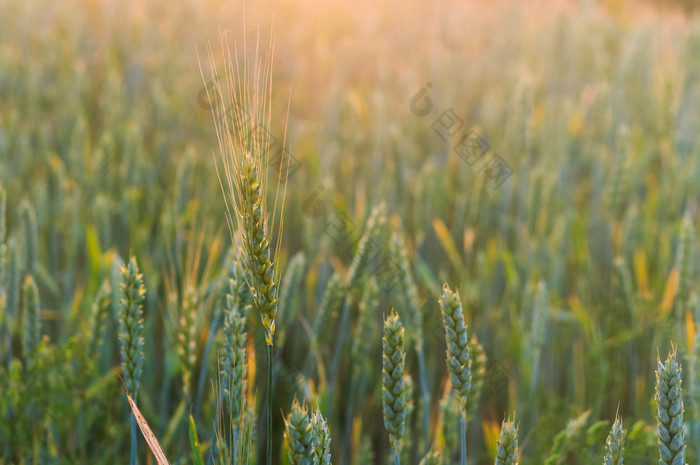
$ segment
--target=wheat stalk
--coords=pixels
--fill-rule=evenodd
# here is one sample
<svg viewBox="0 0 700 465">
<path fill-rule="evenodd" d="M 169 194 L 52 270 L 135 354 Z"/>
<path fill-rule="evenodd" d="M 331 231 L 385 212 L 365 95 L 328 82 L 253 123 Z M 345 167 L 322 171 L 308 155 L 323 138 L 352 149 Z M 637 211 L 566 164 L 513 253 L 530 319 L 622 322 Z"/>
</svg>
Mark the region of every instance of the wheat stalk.
<svg viewBox="0 0 700 465">
<path fill-rule="evenodd" d="M 660 463 L 666 465 L 685 465 L 685 427 L 683 422 L 684 408 L 682 397 L 682 388 L 681 367 L 677 360 L 675 350 L 668 355 L 664 364 L 657 358 L 656 383 L 657 423 L 658 427 L 657 432 L 660 457 Z"/>
<path fill-rule="evenodd" d="M 384 425 L 388 432 L 391 445 L 394 455 L 396 465 L 400 464 L 401 441 L 404 435 L 404 427 L 406 412 L 406 404 L 404 382 L 405 353 L 404 346 L 404 329 L 400 322 L 398 314 L 393 311 L 384 321 L 384 333 L 382 342 L 383 354 L 383 368 L 382 375 L 383 379 L 382 396 Z"/>
</svg>

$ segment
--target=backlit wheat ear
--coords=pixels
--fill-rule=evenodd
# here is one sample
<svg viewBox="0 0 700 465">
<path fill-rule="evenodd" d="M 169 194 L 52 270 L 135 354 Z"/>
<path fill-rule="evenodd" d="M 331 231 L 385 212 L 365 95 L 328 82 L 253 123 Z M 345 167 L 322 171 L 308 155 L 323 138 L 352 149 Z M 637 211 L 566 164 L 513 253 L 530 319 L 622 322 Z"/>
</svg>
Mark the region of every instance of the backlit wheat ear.
<svg viewBox="0 0 700 465">
<path fill-rule="evenodd" d="M 246 153 L 242 158 L 242 164 L 239 176 L 239 190 L 241 197 L 239 208 L 240 220 L 243 226 L 242 235 L 245 254 L 244 260 L 251 279 L 251 294 L 256 307 L 260 312 L 265 334 L 266 344 L 273 345 L 277 307 L 277 288 L 274 275 L 275 271 L 271 257 L 271 247 L 267 236 L 265 212 L 258 167 L 251 153 Z"/>
<path fill-rule="evenodd" d="M 313 460 L 313 427 L 309 419 L 306 407 L 302 407 L 295 398 L 292 408 L 285 422 L 285 439 L 287 446 L 289 458 L 291 465 L 311 465 Z"/>
<path fill-rule="evenodd" d="M 128 264 L 121 268 L 122 280 L 120 289 L 119 312 L 119 342 L 122 365 L 122 373 L 127 389 L 134 399 L 136 399 L 144 359 L 143 350 L 144 343 L 143 334 L 143 317 L 142 306 L 146 292 L 142 275 L 139 270 L 135 257 L 132 256 Z"/>
<path fill-rule="evenodd" d="M 623 465 L 624 461 L 624 446 L 626 431 L 622 427 L 621 421 L 618 415 L 616 418 L 606 442 L 606 450 L 604 460 L 604 465 Z"/>
<path fill-rule="evenodd" d="M 23 325 L 23 343 L 24 355 L 27 363 L 30 363 L 39 346 L 41 327 L 40 310 L 39 293 L 35 282 L 31 275 L 26 277 L 23 287 L 22 313 Z"/>
<path fill-rule="evenodd" d="M 383 385 L 382 392 L 384 424 L 388 432 L 396 464 L 400 462 L 399 455 L 401 448 L 401 440 L 404 435 L 404 427 L 406 412 L 406 404 L 404 382 L 405 353 L 404 346 L 404 329 L 399 320 L 399 315 L 393 312 L 384 319 L 384 333 L 382 342 L 383 354 Z"/>
<path fill-rule="evenodd" d="M 495 465 L 517 465 L 518 443 L 518 432 L 514 420 L 507 419 L 509 420 L 504 421 L 501 427 L 500 436 L 497 442 L 497 448 L 496 452 Z"/>
<path fill-rule="evenodd" d="M 684 412 L 684 406 L 682 398 L 681 377 L 681 367 L 677 360 L 675 351 L 669 354 L 665 362 L 657 361 L 656 380 L 656 392 L 658 435 L 658 442 L 660 457 L 660 463 L 666 465 L 685 465 L 685 428 L 683 420 Z"/>
</svg>

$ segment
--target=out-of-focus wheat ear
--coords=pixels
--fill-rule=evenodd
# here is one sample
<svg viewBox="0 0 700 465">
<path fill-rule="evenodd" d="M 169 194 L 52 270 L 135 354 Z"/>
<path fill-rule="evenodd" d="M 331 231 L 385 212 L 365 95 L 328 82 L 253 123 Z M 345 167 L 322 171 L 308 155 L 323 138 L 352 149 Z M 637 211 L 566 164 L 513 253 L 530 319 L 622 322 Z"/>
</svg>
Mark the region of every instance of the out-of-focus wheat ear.
<svg viewBox="0 0 700 465">
<path fill-rule="evenodd" d="M 401 234 L 395 230 L 392 234 L 390 245 L 392 257 L 396 260 L 399 268 L 398 284 L 395 288 L 395 296 L 399 305 L 399 313 L 407 324 L 407 329 L 409 340 L 413 340 L 418 347 L 422 347 L 423 343 L 423 336 L 422 325 L 423 319 L 422 310 L 419 304 L 418 293 L 411 269 L 408 254 L 407 247 Z"/>
<path fill-rule="evenodd" d="M 368 356 L 373 344 L 369 342 L 373 331 L 373 316 L 375 311 L 379 305 L 379 288 L 376 278 L 372 276 L 365 284 L 362 297 L 359 306 L 359 313 L 357 326 L 354 332 L 352 340 L 351 359 L 351 386 L 356 389 L 359 385 L 360 378 L 364 373 L 364 363 Z"/>
<path fill-rule="evenodd" d="M 295 398 L 290 412 L 285 422 L 285 440 L 291 465 L 311 465 L 313 458 L 313 427 L 310 421 L 306 407 L 302 407 Z"/>
<path fill-rule="evenodd" d="M 359 444 L 357 448 L 357 452 L 353 456 L 352 465 L 363 465 L 370 464 L 374 463 L 374 452 L 372 446 L 372 442 L 370 438 L 365 435 L 359 442 Z"/>
<path fill-rule="evenodd" d="M 423 431 L 422 439 L 426 450 L 429 444 L 430 414 L 430 394 L 428 387 L 425 359 L 423 328 L 423 313 L 419 301 L 417 289 L 411 268 L 408 253 L 408 248 L 404 239 L 398 228 L 393 231 L 390 243 L 391 254 L 398 264 L 398 285 L 394 288 L 400 314 L 405 314 L 404 320 L 408 321 L 408 328 L 409 340 L 413 340 L 417 356 L 418 362 L 421 397 L 420 403 L 422 408 L 419 413 L 421 427 Z"/>
<path fill-rule="evenodd" d="M 404 374 L 404 391 L 405 413 L 405 421 L 404 434 L 401 440 L 402 453 L 402 457 L 406 457 L 410 452 L 412 444 L 411 426 L 415 409 L 415 404 L 414 400 L 415 392 L 415 387 L 413 381 L 409 374 Z"/>
<path fill-rule="evenodd" d="M 21 219 L 24 268 L 24 272 L 27 274 L 35 275 L 38 262 L 38 230 L 35 210 L 29 201 L 25 199 L 19 204 L 19 211 Z"/>
<path fill-rule="evenodd" d="M 666 465 L 685 465 L 685 443 L 684 406 L 682 398 L 681 377 L 681 367 L 677 360 L 675 350 L 670 352 L 665 362 L 657 361 L 656 380 L 657 425 L 658 442 L 660 457 L 660 463 Z"/>
<path fill-rule="evenodd" d="M 5 288 L 6 258 L 6 193 L 0 184 L 0 296 Z"/>
<path fill-rule="evenodd" d="M 442 463 L 441 455 L 437 450 L 431 449 L 420 461 L 419 465 L 441 465 Z"/>
<path fill-rule="evenodd" d="M 305 266 L 305 258 L 303 252 L 298 252 L 291 260 L 285 272 L 284 277 L 281 283 L 278 314 L 279 326 L 286 329 L 292 322 L 299 307 L 299 295 L 302 288 L 302 283 Z M 280 333 L 280 345 L 284 344 L 284 338 L 287 334 L 286 330 Z"/>
<path fill-rule="evenodd" d="M 132 256 L 127 264 L 121 267 L 122 281 L 120 286 L 119 313 L 119 342 L 122 365 L 122 372 L 126 387 L 131 394 L 136 399 L 144 358 L 143 349 L 144 345 L 143 332 L 143 311 L 142 306 L 146 292 L 142 275 L 139 270 L 135 257 Z"/>
<path fill-rule="evenodd" d="M 0 188 L 0 245 L 5 244 L 7 227 L 6 224 L 6 192 L 1 185 Z M 0 284 L 2 281 L 2 276 L 0 276 Z"/>
<path fill-rule="evenodd" d="M 531 392 L 534 392 L 537 385 L 542 349 L 546 340 L 546 333 L 549 316 L 549 295 L 546 283 L 542 281 L 538 284 L 535 294 L 532 312 L 532 318 L 529 338 L 532 369 L 530 384 Z"/>
<path fill-rule="evenodd" d="M 89 323 L 89 334 L 88 353 L 99 355 L 98 351 L 105 326 L 105 323 L 111 307 L 111 290 L 109 280 L 105 279 L 99 289 L 92 305 Z"/>
<path fill-rule="evenodd" d="M 177 336 L 177 355 L 179 364 L 182 371 L 183 393 L 187 399 L 192 399 L 192 377 L 197 357 L 197 344 L 198 328 L 197 313 L 199 309 L 199 300 L 196 290 L 189 286 L 184 292 L 178 325 L 179 329 Z"/>
<path fill-rule="evenodd" d="M 373 208 L 367 221 L 364 233 L 360 239 L 347 275 L 347 289 L 351 290 L 358 289 L 363 278 L 368 265 L 373 260 L 379 261 L 378 255 L 381 251 L 380 233 L 382 225 L 386 222 L 385 211 L 385 206 L 383 202 Z"/>
<path fill-rule="evenodd" d="M 467 415 L 470 420 L 476 418 L 478 415 L 480 401 L 483 389 L 483 385 L 486 373 L 487 357 L 485 352 L 478 339 L 475 333 L 469 341 L 471 372 L 472 379 L 467 402 Z"/>
<path fill-rule="evenodd" d="M 447 368 L 449 372 L 453 390 L 458 398 L 462 415 L 466 414 L 467 401 L 471 385 L 471 364 L 467 333 L 462 306 L 458 292 L 454 290 L 454 293 L 445 282 L 440 300 L 440 304 L 446 333 L 447 353 Z"/>
<path fill-rule="evenodd" d="M 678 285 L 676 295 L 674 301 L 675 313 L 675 317 L 679 327 L 682 328 L 685 322 L 685 314 L 688 303 L 690 287 L 690 283 L 692 279 L 693 247 L 695 235 L 695 231 L 690 217 L 686 215 L 682 222 L 678 248 L 677 249 L 675 267 L 678 273 Z"/>
<path fill-rule="evenodd" d="M 626 431 L 622 427 L 620 416 L 616 416 L 615 421 L 611 429 L 606 442 L 606 450 L 604 460 L 604 465 L 623 465 L 624 461 L 624 446 Z"/>
<path fill-rule="evenodd" d="M 514 419 L 512 420 L 509 418 L 502 423 L 499 439 L 497 441 L 495 465 L 517 465 L 518 445 L 518 429 Z"/>
<path fill-rule="evenodd" d="M 8 320 L 12 326 L 13 323 L 11 319 L 16 318 L 18 311 L 21 282 L 21 261 L 19 253 L 19 249 L 16 244 L 14 237 L 8 240 L 5 257 L 6 261 L 5 292 L 6 290 L 5 310 Z M 12 333 L 12 327 L 9 332 Z"/>
<path fill-rule="evenodd" d="M 227 285 L 223 296 L 225 300 L 229 294 L 232 297 L 240 315 L 244 318 L 247 316 L 251 308 L 251 296 L 248 287 L 246 276 L 246 270 L 237 251 L 232 254 L 232 258 L 228 261 L 227 272 Z"/>
<path fill-rule="evenodd" d="M 329 320 L 338 309 L 342 306 L 343 302 L 344 287 L 343 276 L 341 272 L 336 271 L 329 280 L 318 310 L 315 314 L 312 327 L 314 335 L 320 335 L 328 333 L 326 326 Z"/>
<path fill-rule="evenodd" d="M 404 329 L 400 322 L 398 314 L 393 311 L 384 319 L 384 331 L 382 343 L 383 355 L 383 366 L 382 377 L 383 381 L 382 392 L 384 425 L 388 432 L 396 464 L 400 463 L 399 455 L 401 448 L 401 441 L 404 435 L 404 428 L 406 412 L 406 404 L 404 382 L 405 352 L 404 347 Z"/>
<path fill-rule="evenodd" d="M 239 424 L 242 409 L 245 403 L 246 374 L 247 360 L 245 318 L 240 311 L 240 305 L 235 297 L 230 294 L 226 296 L 225 316 L 223 333 L 225 346 L 221 369 L 222 391 L 225 399 L 229 406 L 234 426 Z"/>
<path fill-rule="evenodd" d="M 313 414 L 311 421 L 312 425 L 313 462 L 313 465 L 331 465 L 331 438 L 328 426 L 325 419 L 318 408 L 317 408 Z"/>
<path fill-rule="evenodd" d="M 272 347 L 274 337 L 276 316 L 278 303 L 277 296 L 277 285 L 275 281 L 275 270 L 271 256 L 271 249 L 268 236 L 263 199 L 259 174 L 259 167 L 250 153 L 246 152 L 241 161 L 241 166 L 239 188 L 240 198 L 239 212 L 243 226 L 242 237 L 245 252 L 244 261 L 251 280 L 250 289 L 255 305 L 260 312 L 267 345 Z"/>
<path fill-rule="evenodd" d="M 25 279 L 23 286 L 22 313 L 23 331 L 23 351 L 26 362 L 30 363 L 38 348 L 40 340 L 41 326 L 39 291 L 32 276 L 28 275 Z"/>
</svg>

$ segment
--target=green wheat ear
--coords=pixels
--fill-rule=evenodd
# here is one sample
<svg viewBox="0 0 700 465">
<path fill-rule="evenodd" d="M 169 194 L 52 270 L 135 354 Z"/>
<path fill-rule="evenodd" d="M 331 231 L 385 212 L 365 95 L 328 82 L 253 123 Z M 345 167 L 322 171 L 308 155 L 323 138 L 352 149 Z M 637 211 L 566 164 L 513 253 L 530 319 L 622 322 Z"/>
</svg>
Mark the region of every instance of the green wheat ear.
<svg viewBox="0 0 700 465">
<path fill-rule="evenodd" d="M 285 438 L 288 450 L 289 458 L 291 465 L 311 465 L 313 458 L 313 427 L 309 419 L 306 407 L 300 406 L 299 402 L 295 399 L 288 417 L 285 422 Z"/>
<path fill-rule="evenodd" d="M 419 465 L 441 465 L 442 463 L 441 456 L 439 452 L 431 449 L 431 451 L 420 461 Z"/>
<path fill-rule="evenodd" d="M 657 361 L 656 382 L 657 423 L 658 427 L 657 432 L 660 457 L 660 463 L 666 465 L 685 465 L 685 428 L 683 423 L 684 407 L 682 396 L 682 388 L 681 367 L 677 360 L 675 351 L 668 354 L 666 362 Z"/>
<path fill-rule="evenodd" d="M 122 371 L 125 384 L 132 397 L 136 397 L 144 359 L 143 350 L 144 343 L 143 334 L 143 321 L 142 306 L 146 292 L 142 275 L 139 270 L 135 257 L 132 256 L 127 265 L 121 267 L 122 281 L 120 287 L 119 312 L 119 342 L 122 364 Z"/>
<path fill-rule="evenodd" d="M 495 465 L 517 465 L 516 461 L 518 452 L 518 431 L 514 421 L 509 418 L 503 422 L 500 432 L 500 436 L 497 442 L 497 448 L 496 452 Z"/>
<path fill-rule="evenodd" d="M 313 461 L 313 465 L 331 465 L 331 454 L 330 449 L 331 437 L 326 420 L 322 415 L 319 409 L 317 408 L 314 413 L 311 420 L 312 426 Z"/>
<path fill-rule="evenodd" d="M 472 379 L 467 406 L 468 408 L 468 416 L 471 420 L 477 416 L 479 409 L 479 403 L 481 398 L 486 372 L 487 356 L 475 333 L 469 341 L 471 372 Z"/>
<path fill-rule="evenodd" d="M 25 199 L 19 204 L 19 212 L 21 217 L 22 233 L 23 257 L 25 261 L 24 266 L 24 271 L 28 274 L 35 275 L 38 262 L 38 230 L 35 211 L 30 202 Z"/>
<path fill-rule="evenodd" d="M 393 311 L 384 321 L 384 333 L 382 342 L 383 354 L 383 385 L 382 392 L 384 424 L 389 434 L 390 442 L 395 455 L 401 450 L 401 440 L 404 435 L 404 426 L 407 406 L 405 397 L 404 378 L 405 357 L 404 342 L 404 329 L 401 324 L 397 313 Z"/>
<path fill-rule="evenodd" d="M 471 388 L 471 368 L 470 353 L 467 336 L 467 332 L 461 303 L 458 291 L 452 292 L 445 282 L 443 289 L 440 302 L 446 334 L 447 352 L 447 365 L 453 389 L 459 400 L 460 410 L 463 416 L 466 414 L 468 394 Z"/>
<path fill-rule="evenodd" d="M 23 329 L 23 341 L 24 355 L 27 362 L 31 361 L 39 346 L 41 329 L 40 307 L 39 294 L 37 286 L 32 276 L 30 275 L 26 277 L 23 287 L 23 303 L 22 307 Z"/>
<path fill-rule="evenodd" d="M 617 415 L 606 442 L 606 451 L 604 461 L 604 465 L 623 465 L 624 459 L 624 445 L 626 432 L 623 428 L 619 416 Z"/>
<path fill-rule="evenodd" d="M 224 356 L 222 366 L 222 390 L 231 410 L 231 416 L 234 424 L 238 424 L 245 395 L 246 359 L 246 343 L 245 316 L 242 315 L 239 297 L 228 294 L 225 300 L 225 317 L 223 333 L 225 341 Z"/>
<path fill-rule="evenodd" d="M 242 235 L 245 254 L 245 263 L 251 279 L 250 288 L 255 305 L 261 313 L 261 318 L 265 333 L 265 339 L 268 346 L 273 346 L 277 308 L 277 297 L 273 263 L 271 259 L 270 244 L 267 237 L 265 212 L 257 164 L 251 154 L 248 152 L 242 157 L 239 184 L 239 190 L 241 198 L 239 208 L 240 221 L 243 225 Z"/>
</svg>

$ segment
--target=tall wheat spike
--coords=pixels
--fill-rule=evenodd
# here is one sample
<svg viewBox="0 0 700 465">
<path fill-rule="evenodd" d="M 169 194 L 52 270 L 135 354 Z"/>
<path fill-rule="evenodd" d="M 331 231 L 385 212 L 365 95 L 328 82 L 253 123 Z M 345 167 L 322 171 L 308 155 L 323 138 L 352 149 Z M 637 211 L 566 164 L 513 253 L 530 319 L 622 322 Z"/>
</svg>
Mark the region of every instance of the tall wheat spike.
<svg viewBox="0 0 700 465">
<path fill-rule="evenodd" d="M 317 407 L 311 418 L 312 428 L 313 458 L 313 465 L 331 465 L 331 453 L 330 448 L 331 442 L 331 438 L 327 422 Z"/>
<path fill-rule="evenodd" d="M 127 265 L 122 267 L 122 280 L 120 290 L 119 311 L 119 344 L 121 353 L 123 377 L 127 389 L 135 400 L 137 395 L 144 358 L 143 353 L 144 340 L 143 335 L 143 311 L 142 307 L 146 292 L 142 275 L 139 270 L 135 257 L 132 256 Z"/>
<path fill-rule="evenodd" d="M 665 362 L 657 361 L 656 380 L 657 425 L 658 442 L 660 457 L 660 463 L 666 465 L 685 465 L 685 426 L 683 421 L 684 411 L 684 406 L 682 398 L 681 377 L 681 367 L 677 360 L 675 351 L 669 353 Z"/>
<path fill-rule="evenodd" d="M 285 439 L 287 446 L 288 454 L 291 465 L 312 465 L 313 461 L 313 426 L 309 418 L 307 409 L 299 404 L 296 398 L 293 403 L 292 408 L 285 422 Z"/>
<path fill-rule="evenodd" d="M 623 465 L 624 461 L 624 445 L 626 432 L 622 427 L 620 416 L 616 416 L 615 421 L 611 429 L 606 442 L 606 450 L 603 465 Z"/>
<path fill-rule="evenodd" d="M 398 314 L 393 311 L 384 319 L 384 333 L 382 342 L 383 354 L 383 367 L 382 376 L 383 382 L 382 393 L 383 415 L 385 428 L 387 429 L 396 464 L 399 465 L 400 461 L 401 441 L 404 435 L 406 411 L 406 405 L 404 381 L 405 352 L 404 347 L 404 329 L 400 322 Z"/>
<path fill-rule="evenodd" d="M 502 423 L 500 432 L 500 436 L 497 442 L 495 465 L 517 465 L 518 445 L 518 434 L 516 422 L 509 418 Z"/>
<path fill-rule="evenodd" d="M 469 392 L 471 388 L 471 364 L 467 333 L 462 306 L 458 291 L 453 292 L 445 282 L 440 300 L 440 304 L 446 333 L 447 357 L 447 365 L 453 389 L 458 399 L 461 414 L 460 425 L 461 440 L 460 455 L 461 465 L 466 465 L 466 421 Z"/>
<path fill-rule="evenodd" d="M 279 278 L 271 247 L 272 238 L 269 225 L 270 218 L 275 219 L 277 211 L 277 195 L 272 212 L 268 210 L 267 200 L 268 178 L 266 169 L 270 158 L 272 74 L 274 40 L 271 33 L 270 46 L 265 57 L 261 58 L 258 53 L 260 42 L 259 35 L 256 41 L 256 52 L 251 64 L 246 54 L 240 62 L 237 49 L 233 58 L 226 37 L 221 35 L 221 48 L 226 57 L 224 80 L 226 88 L 222 88 L 211 47 L 208 48 L 213 85 L 205 88 L 211 105 L 219 147 L 220 163 L 217 167 L 227 209 L 229 228 L 232 238 L 239 233 L 242 252 L 242 262 L 246 270 L 246 277 L 254 305 L 260 313 L 267 349 L 268 362 L 266 464 L 272 465 L 272 393 L 273 347 L 278 300 L 277 285 Z M 283 213 L 286 188 L 286 170 L 279 169 L 276 194 L 283 188 L 281 209 Z M 289 167 L 290 157 L 280 159 L 280 169 L 285 162 Z M 282 223 L 280 223 L 277 237 L 282 235 Z M 243 54 L 249 52 L 244 41 Z M 277 241 L 278 249 L 282 241 Z"/>
</svg>

